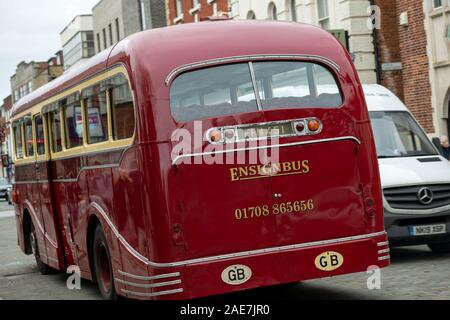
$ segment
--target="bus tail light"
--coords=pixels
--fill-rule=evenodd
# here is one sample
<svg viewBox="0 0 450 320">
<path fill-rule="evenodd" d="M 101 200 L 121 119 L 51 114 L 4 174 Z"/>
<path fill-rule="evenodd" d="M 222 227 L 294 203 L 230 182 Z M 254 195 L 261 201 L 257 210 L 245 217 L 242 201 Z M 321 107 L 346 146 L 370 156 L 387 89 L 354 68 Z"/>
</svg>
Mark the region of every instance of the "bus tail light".
<svg viewBox="0 0 450 320">
<path fill-rule="evenodd" d="M 223 136 L 222 131 L 221 131 L 217 129 L 212 129 L 214 130 L 210 130 L 207 134 L 207 139 L 212 143 L 218 143 L 223 142 Z"/>
<path fill-rule="evenodd" d="M 320 122 L 316 119 L 312 119 L 308 121 L 308 128 L 310 132 L 314 132 L 319 131 L 321 126 Z"/>
<path fill-rule="evenodd" d="M 13 187 L 13 190 L 11 192 L 11 201 L 16 204 L 20 203 L 19 202 L 19 194 Z"/>
</svg>

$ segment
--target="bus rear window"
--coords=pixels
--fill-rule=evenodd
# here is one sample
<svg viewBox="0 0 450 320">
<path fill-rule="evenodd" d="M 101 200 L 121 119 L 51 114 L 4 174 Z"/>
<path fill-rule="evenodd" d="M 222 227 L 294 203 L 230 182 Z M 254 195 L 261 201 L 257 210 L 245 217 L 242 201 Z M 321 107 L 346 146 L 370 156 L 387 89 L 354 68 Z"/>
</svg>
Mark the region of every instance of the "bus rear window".
<svg viewBox="0 0 450 320">
<path fill-rule="evenodd" d="M 252 83 L 249 65 L 246 63 L 235 64 L 204 69 L 183 74 L 176 79 L 173 84 L 171 90 L 171 108 L 174 118 L 178 121 L 184 122 L 203 119 L 248 112 L 254 112 L 258 110 L 254 88 Z"/>
<path fill-rule="evenodd" d="M 185 122 L 236 114 L 264 110 L 299 108 L 338 108 L 343 102 L 337 82 L 329 70 L 318 64 L 292 61 L 280 61 L 276 62 L 266 61 L 265 62 L 243 63 L 208 68 L 182 74 L 173 81 L 170 94 L 172 114 L 177 121 Z M 252 69 L 255 76 L 252 81 Z M 258 97 L 261 104 L 258 109 Z"/>
</svg>

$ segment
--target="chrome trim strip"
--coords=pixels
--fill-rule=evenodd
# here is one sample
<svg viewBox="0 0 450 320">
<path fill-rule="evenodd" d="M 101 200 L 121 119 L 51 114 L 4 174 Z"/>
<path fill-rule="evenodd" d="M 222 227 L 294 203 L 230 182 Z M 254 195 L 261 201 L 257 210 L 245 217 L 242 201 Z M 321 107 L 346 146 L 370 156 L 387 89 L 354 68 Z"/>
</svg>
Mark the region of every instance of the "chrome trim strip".
<svg viewBox="0 0 450 320">
<path fill-rule="evenodd" d="M 277 55 L 273 54 L 263 54 L 259 55 L 249 55 L 228 57 L 197 62 L 180 66 L 171 71 L 166 78 L 165 83 L 168 87 L 175 77 L 181 73 L 192 69 L 196 69 L 201 67 L 205 67 L 217 64 L 230 63 L 245 62 L 250 61 L 273 60 L 305 60 L 316 61 L 324 63 L 336 70 L 339 74 L 341 70 L 338 64 L 330 59 L 320 56 L 316 55 L 294 54 L 281 54 Z"/>
<path fill-rule="evenodd" d="M 129 253 L 146 265 L 157 268 L 163 268 L 184 266 L 194 264 L 206 262 L 217 261 L 234 258 L 238 258 L 255 255 L 285 251 L 289 250 L 305 248 L 322 245 L 338 244 L 339 243 L 367 239 L 376 237 L 386 235 L 385 231 L 374 233 L 327 240 L 326 240 L 283 246 L 239 252 L 235 253 L 221 255 L 175 262 L 167 263 L 159 263 L 151 261 L 135 250 L 120 234 L 105 212 L 101 207 L 101 206 L 94 202 L 91 206 L 97 209 L 109 226 L 116 237 L 124 246 Z"/>
<path fill-rule="evenodd" d="M 136 296 L 145 297 L 154 297 L 159 296 L 172 294 L 184 292 L 182 288 L 178 288 L 178 289 L 163 291 L 152 293 L 148 293 L 138 292 L 122 289 L 121 290 L 123 293 Z"/>
<path fill-rule="evenodd" d="M 383 249 L 378 251 L 378 253 L 379 255 L 387 253 L 391 252 L 390 251 L 390 250 L 388 247 L 387 249 Z"/>
<path fill-rule="evenodd" d="M 24 180 L 22 181 L 15 181 L 11 184 L 16 185 L 33 184 L 40 184 L 49 183 L 49 181 L 45 180 L 46 181 L 42 180 Z"/>
<path fill-rule="evenodd" d="M 264 145 L 253 147 L 248 147 L 232 149 L 228 149 L 215 151 L 198 153 L 194 153 L 183 155 L 178 156 L 172 161 L 172 165 L 176 165 L 176 164 L 180 159 L 194 157 L 199 156 L 203 156 L 219 154 L 224 154 L 232 152 L 236 152 L 251 151 L 255 150 L 276 148 L 289 147 L 304 145 L 333 142 L 338 141 L 351 140 L 357 144 L 361 144 L 360 140 L 353 136 L 345 136 L 343 137 L 332 138 L 298 142 L 283 144 L 268 145 Z"/>
<path fill-rule="evenodd" d="M 250 61 L 248 64 L 249 69 L 251 77 L 252 84 L 255 95 L 257 106 L 257 107 L 259 111 L 263 111 L 261 99 L 260 94 L 257 83 L 254 69 L 253 64 L 254 63 Z"/>
<path fill-rule="evenodd" d="M 389 245 L 389 241 L 384 241 L 386 242 L 379 242 L 378 245 L 380 247 Z"/>
<path fill-rule="evenodd" d="M 115 168 L 120 167 L 120 164 L 116 163 L 114 164 L 110 164 L 91 166 L 85 166 L 80 168 L 78 172 L 77 178 L 69 178 L 53 179 L 52 182 L 66 183 L 71 182 L 78 182 L 80 176 L 83 171 L 99 169 Z"/>
<path fill-rule="evenodd" d="M 171 273 L 167 274 L 163 274 L 154 276 L 141 276 L 128 273 L 127 273 L 120 270 L 117 272 L 123 276 L 129 277 L 130 278 L 139 280 L 148 281 L 163 279 L 175 277 L 179 277 L 180 276 L 180 272 Z"/>
<path fill-rule="evenodd" d="M 176 280 L 165 282 L 150 284 L 143 284 L 126 281 L 121 279 L 115 278 L 116 281 L 125 285 L 126 285 L 139 288 L 157 288 L 165 286 L 169 286 L 177 284 L 181 284 L 182 281 L 180 280 Z"/>
<path fill-rule="evenodd" d="M 386 255 L 386 256 L 379 257 L 378 259 L 379 261 L 390 260 L 391 256 L 390 258 L 390 255 Z"/>
<path fill-rule="evenodd" d="M 26 206 L 29 212 L 33 217 L 34 218 L 33 222 L 35 221 L 40 232 L 49 243 L 56 249 L 58 249 L 58 244 L 52 239 L 50 237 L 47 232 L 45 232 L 44 228 L 41 223 L 37 216 L 33 206 L 31 202 L 29 200 L 25 200 L 24 203 Z"/>
</svg>

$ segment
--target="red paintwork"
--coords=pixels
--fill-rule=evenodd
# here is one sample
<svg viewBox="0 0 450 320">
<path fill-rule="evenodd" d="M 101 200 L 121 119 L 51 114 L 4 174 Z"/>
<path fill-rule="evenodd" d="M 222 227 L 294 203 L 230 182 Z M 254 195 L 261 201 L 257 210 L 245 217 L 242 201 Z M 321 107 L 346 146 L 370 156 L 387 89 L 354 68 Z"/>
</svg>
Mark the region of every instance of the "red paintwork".
<svg viewBox="0 0 450 320">
<path fill-rule="evenodd" d="M 217 21 L 169 27 L 135 34 L 95 57 L 84 67 L 66 74 L 21 100 L 13 109 L 16 114 L 112 65 L 121 64 L 128 70 L 135 96 L 137 115 L 136 142 L 131 148 L 51 162 L 51 179 L 76 179 L 81 167 L 115 164 L 119 167 L 81 171 L 77 182 L 57 182 L 42 184 L 41 191 L 28 184 L 15 184 L 21 201 L 16 205 L 20 243 L 23 250 L 22 218 L 24 210 L 35 211 L 35 218 L 44 221 L 45 231 L 65 250 L 47 251 L 59 263 L 45 262 L 61 270 L 72 263 L 80 266 L 84 277 L 91 279 L 87 241 L 88 223 L 94 215 L 102 225 L 109 243 L 115 277 L 124 280 L 144 283 L 148 282 L 123 277 L 119 270 L 135 275 L 146 276 L 180 272 L 182 283 L 160 289 L 142 289 L 114 282 L 119 295 L 123 289 L 150 293 L 182 287 L 184 292 L 158 297 L 154 299 L 175 299 L 190 298 L 274 284 L 329 276 L 366 270 L 369 265 L 388 266 L 389 260 L 378 261 L 378 242 L 387 241 L 385 234 L 375 238 L 266 254 L 243 258 L 229 258 L 214 262 L 190 264 L 178 267 L 155 268 L 142 262 L 125 247 L 125 241 L 139 254 L 156 263 L 174 262 L 223 254 L 367 234 L 384 231 L 380 182 L 371 127 L 360 83 L 349 55 L 331 35 L 316 27 L 296 23 L 248 21 Z M 280 143 L 348 136 L 355 136 L 362 142 L 359 146 L 349 141 L 309 145 L 281 150 L 281 162 L 308 159 L 312 163 L 311 174 L 230 183 L 228 165 L 171 165 L 170 153 L 173 146 L 170 138 L 173 131 L 181 126 L 192 131 L 194 124 L 176 124 L 171 115 L 169 105 L 169 89 L 163 81 L 173 69 L 182 65 L 211 59 L 255 54 L 301 54 L 322 56 L 335 62 L 342 70 L 337 76 L 345 101 L 340 109 L 279 110 L 220 117 L 202 121 L 204 132 L 211 127 L 313 117 L 320 118 L 324 130 L 317 136 L 283 138 Z M 286 215 L 257 220 L 238 221 L 233 218 L 234 209 L 275 202 L 274 193 L 283 194 L 283 202 L 312 198 L 316 201 L 316 210 L 309 215 Z M 245 264 L 253 270 L 252 280 L 238 286 L 226 285 L 220 278 L 221 271 L 232 264 Z M 319 271 L 314 265 L 315 256 L 328 250 L 337 251 L 345 256 L 345 263 L 340 269 L 330 272 Z M 17 181 L 34 180 L 33 166 L 16 167 Z M 123 239 L 119 239 L 93 202 L 102 208 Z M 369 198 L 374 200 L 374 215 L 367 214 L 366 202 Z M 50 248 L 42 236 L 38 241 L 42 248 Z M 36 201 L 38 193 L 41 199 L 41 209 Z M 54 191 L 54 197 L 47 191 L 50 186 Z"/>
</svg>

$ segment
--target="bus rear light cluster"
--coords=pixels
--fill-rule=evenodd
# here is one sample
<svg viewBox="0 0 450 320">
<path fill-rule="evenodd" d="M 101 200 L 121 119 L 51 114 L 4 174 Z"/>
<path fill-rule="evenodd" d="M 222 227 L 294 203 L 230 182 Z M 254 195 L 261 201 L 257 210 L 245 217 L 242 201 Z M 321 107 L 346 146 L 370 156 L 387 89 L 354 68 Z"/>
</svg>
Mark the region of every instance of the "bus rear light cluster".
<svg viewBox="0 0 450 320">
<path fill-rule="evenodd" d="M 320 122 L 316 119 L 311 119 L 309 120 L 308 121 L 308 128 L 310 132 L 316 132 L 320 130 L 321 126 Z"/>
</svg>

